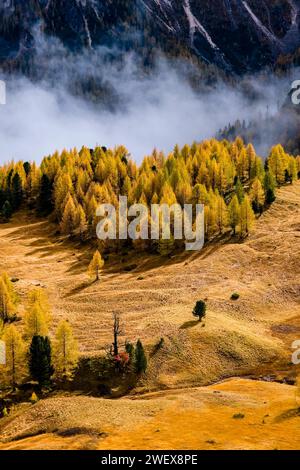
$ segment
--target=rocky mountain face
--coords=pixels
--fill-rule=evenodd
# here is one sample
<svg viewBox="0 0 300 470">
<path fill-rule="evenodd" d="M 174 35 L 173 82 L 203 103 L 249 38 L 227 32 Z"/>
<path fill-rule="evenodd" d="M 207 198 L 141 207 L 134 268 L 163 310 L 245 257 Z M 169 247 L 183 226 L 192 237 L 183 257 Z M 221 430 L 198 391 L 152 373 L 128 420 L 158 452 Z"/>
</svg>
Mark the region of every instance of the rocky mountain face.
<svg viewBox="0 0 300 470">
<path fill-rule="evenodd" d="M 206 63 L 214 64 L 228 72 L 242 73 L 259 69 L 264 66 L 273 63 L 279 55 L 295 51 L 300 44 L 300 0 L 294 0 L 0 0 L 0 64 L 6 69 L 25 69 L 37 46 L 35 36 L 37 30 L 60 39 L 68 49 L 78 50 L 82 48 L 93 49 L 100 45 L 110 46 L 115 45 L 126 50 L 139 51 L 144 58 L 145 63 L 149 62 L 156 50 L 162 50 L 171 56 L 194 56 Z"/>
</svg>

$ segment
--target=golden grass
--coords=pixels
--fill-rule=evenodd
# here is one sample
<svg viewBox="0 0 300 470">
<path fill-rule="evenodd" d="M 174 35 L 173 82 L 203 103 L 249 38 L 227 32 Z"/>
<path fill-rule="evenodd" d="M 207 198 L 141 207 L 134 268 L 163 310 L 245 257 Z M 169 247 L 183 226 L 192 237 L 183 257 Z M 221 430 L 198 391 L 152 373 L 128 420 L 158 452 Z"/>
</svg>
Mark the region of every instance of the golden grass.
<svg viewBox="0 0 300 470">
<path fill-rule="evenodd" d="M 138 391 L 142 392 L 167 388 L 184 388 L 187 399 L 194 394 L 192 387 L 208 384 L 226 377 L 250 374 L 257 376 L 272 373 L 281 378 L 296 373 L 290 362 L 292 341 L 300 337 L 300 183 L 280 189 L 276 203 L 259 220 L 253 233 L 244 243 L 226 243 L 219 241 L 207 246 L 199 253 L 179 255 L 163 263 L 159 257 L 119 256 L 105 268 L 102 281 L 91 285 L 86 275 L 86 269 L 91 256 L 91 250 L 57 238 L 54 226 L 23 214 L 16 215 L 11 223 L 0 227 L 0 269 L 20 279 L 16 286 L 23 300 L 29 288 L 40 285 L 47 290 L 53 310 L 54 328 L 60 318 L 66 317 L 71 321 L 83 355 L 94 355 L 103 352 L 105 345 L 111 342 L 112 311 L 121 312 L 123 324 L 123 337 L 133 341 L 140 337 L 146 345 L 150 354 L 156 342 L 163 337 L 165 346 L 150 359 L 148 374 Z M 287 424 L 268 421 L 262 425 L 261 387 L 278 387 L 276 391 L 282 398 L 282 408 L 268 397 L 273 417 L 292 408 L 293 387 L 250 381 L 253 394 L 250 402 L 243 389 L 239 390 L 241 402 L 245 408 L 246 420 L 231 420 L 232 406 L 214 405 L 210 402 L 200 410 L 196 405 L 206 393 L 204 389 L 191 407 L 183 408 L 182 419 L 175 412 L 181 406 L 182 394 L 175 395 L 176 410 L 165 406 L 172 401 L 164 397 L 160 412 L 146 424 L 140 425 L 138 442 L 133 441 L 133 434 L 121 431 L 119 438 L 114 434 L 103 440 L 103 445 L 120 445 L 122 438 L 128 447 L 135 445 L 166 447 L 184 445 L 211 448 L 225 448 L 229 446 L 259 447 L 294 446 L 293 432 L 287 433 Z M 195 300 L 207 297 L 208 311 L 204 328 L 194 321 L 191 313 Z M 205 420 L 214 423 L 215 436 L 201 437 L 205 429 Z M 53 447 L 61 441 L 73 447 L 72 438 L 53 436 Z M 135 271 L 125 273 L 123 267 L 134 262 L 139 266 Z M 154 429 L 162 419 L 169 424 L 153 435 Z M 238 301 L 229 300 L 233 291 L 241 294 Z M 186 423 L 186 440 L 180 434 L 180 426 Z M 65 403 L 55 402 L 54 410 L 64 407 Z M 85 437 L 81 435 L 76 442 L 86 445 Z M 235 383 L 242 387 L 244 382 L 226 382 L 228 388 Z M 34 447 L 37 437 L 25 442 Z M 47 436 L 41 436 L 40 440 L 47 446 Z M 250 438 L 238 438 L 241 431 Z M 287 434 L 286 438 L 280 437 L 284 429 Z M 218 444 L 204 444 L 215 440 Z M 179 430 L 177 439 L 173 430 Z M 149 432 L 152 437 L 147 441 Z"/>
<path fill-rule="evenodd" d="M 88 397 L 67 396 L 48 399 L 29 407 L 13 417 L 6 419 L 2 425 L 2 439 L 9 440 L 0 445 L 0 449 L 129 449 L 175 449 L 300 449 L 300 411 L 297 407 L 295 395 L 295 387 L 280 384 L 241 379 L 232 379 L 213 386 L 155 392 L 134 398 L 125 398 L 113 401 Z M 69 431 L 71 436 L 63 437 L 65 429 Z M 10 438 L 19 439 L 9 442 Z"/>
</svg>

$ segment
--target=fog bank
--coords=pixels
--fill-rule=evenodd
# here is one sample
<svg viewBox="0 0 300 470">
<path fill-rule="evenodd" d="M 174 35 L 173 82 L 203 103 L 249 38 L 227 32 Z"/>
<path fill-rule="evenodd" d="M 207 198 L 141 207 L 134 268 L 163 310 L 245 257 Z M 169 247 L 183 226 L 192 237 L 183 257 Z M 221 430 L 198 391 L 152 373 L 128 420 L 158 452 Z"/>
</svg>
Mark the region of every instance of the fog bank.
<svg viewBox="0 0 300 470">
<path fill-rule="evenodd" d="M 50 72 L 40 80 L 34 83 L 23 77 L 4 77 L 7 84 L 7 104 L 0 106 L 0 125 L 1 159 L 2 163 L 11 159 L 33 160 L 40 161 L 44 156 L 64 148 L 80 147 L 84 145 L 92 148 L 97 145 L 113 146 L 121 144 L 126 146 L 135 160 L 139 161 L 156 147 L 166 152 L 170 151 L 176 143 L 182 145 L 214 136 L 219 129 L 237 119 L 249 121 L 255 119 L 259 114 L 274 113 L 280 103 L 284 101 L 290 86 L 290 79 L 276 79 L 272 77 L 260 81 L 254 78 L 247 82 L 255 92 L 256 99 L 250 99 L 243 87 L 238 84 L 234 87 L 220 83 L 215 89 L 199 93 L 195 92 L 182 72 L 182 67 L 176 67 L 164 60 L 160 61 L 151 75 L 139 73 L 134 56 L 130 55 L 121 65 L 109 64 L 103 60 L 103 51 L 93 56 L 93 61 L 83 54 L 70 60 L 61 53 L 58 59 L 56 55 L 58 48 L 56 44 L 47 60 L 46 66 Z M 87 99 L 75 97 L 72 86 L 75 71 L 83 82 L 85 77 L 98 76 L 101 72 L 101 80 L 113 93 L 116 98 L 114 106 L 93 103 Z M 37 58 L 41 63 L 44 56 L 41 52 Z"/>
</svg>

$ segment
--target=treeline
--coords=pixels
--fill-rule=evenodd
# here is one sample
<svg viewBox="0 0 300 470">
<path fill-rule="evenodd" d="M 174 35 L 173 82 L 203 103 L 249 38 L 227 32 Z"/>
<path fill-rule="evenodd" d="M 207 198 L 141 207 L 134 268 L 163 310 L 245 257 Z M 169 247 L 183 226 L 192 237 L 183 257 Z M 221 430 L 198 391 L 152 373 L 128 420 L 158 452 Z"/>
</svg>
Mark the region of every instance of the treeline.
<svg viewBox="0 0 300 470">
<path fill-rule="evenodd" d="M 290 183 L 300 177 L 300 157 L 294 157 L 286 153 L 281 145 L 274 145 L 265 163 L 256 153 L 252 144 L 245 145 L 241 138 L 236 138 L 235 142 L 210 140 L 181 147 L 175 146 L 174 151 L 167 156 L 156 150 L 149 156 L 145 157 L 140 166 L 130 159 L 127 149 L 122 146 L 110 150 L 100 146 L 92 150 L 83 147 L 79 152 L 75 149 L 54 154 L 43 159 L 39 167 L 33 163 L 12 162 L 0 168 L 0 205 L 3 220 L 7 220 L 23 204 L 43 215 L 50 215 L 56 221 L 62 234 L 76 237 L 82 241 L 96 239 L 96 226 L 98 222 L 95 210 L 100 203 L 110 203 L 118 207 L 118 195 L 127 196 L 129 204 L 143 203 L 149 206 L 153 203 L 165 203 L 170 204 L 201 203 L 205 204 L 205 234 L 207 240 L 230 229 L 234 234 L 239 233 L 242 237 L 249 234 L 256 216 L 275 200 L 277 186 Z M 137 245 L 141 249 L 161 252 L 166 251 L 165 241 L 111 241 L 101 242 L 100 251 L 118 249 L 121 243 Z M 168 244 L 167 250 L 171 251 L 179 245 L 180 241 L 171 240 Z"/>
</svg>

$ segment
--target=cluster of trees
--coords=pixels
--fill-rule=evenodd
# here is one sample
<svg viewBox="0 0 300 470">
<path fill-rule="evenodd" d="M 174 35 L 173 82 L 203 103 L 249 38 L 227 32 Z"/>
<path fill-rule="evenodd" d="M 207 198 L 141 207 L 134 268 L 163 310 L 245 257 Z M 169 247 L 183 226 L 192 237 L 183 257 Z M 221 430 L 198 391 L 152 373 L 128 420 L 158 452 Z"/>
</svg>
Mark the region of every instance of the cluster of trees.
<svg viewBox="0 0 300 470">
<path fill-rule="evenodd" d="M 113 316 L 113 343 L 109 346 L 108 351 L 108 358 L 112 360 L 119 370 L 125 371 L 129 368 L 133 370 L 136 374 L 140 375 L 146 371 L 148 363 L 146 354 L 142 343 L 140 339 L 138 339 L 135 346 L 131 342 L 127 341 L 125 343 L 124 351 L 120 351 L 119 338 L 122 333 L 120 325 L 120 318 L 118 314 L 114 313 Z"/>
<path fill-rule="evenodd" d="M 42 289 L 34 289 L 29 293 L 25 310 L 23 331 L 21 333 L 7 313 L 9 306 L 16 306 L 17 297 L 6 273 L 0 278 L 0 298 L 1 306 L 0 339 L 4 341 L 6 349 L 6 364 L 0 368 L 0 379 L 2 385 L 14 387 L 26 379 L 31 379 L 38 382 L 41 387 L 50 386 L 52 376 L 59 381 L 64 381 L 71 378 L 78 361 L 78 347 L 73 335 L 72 328 L 68 321 L 62 320 L 58 325 L 52 342 L 48 332 L 51 324 L 51 313 L 47 297 Z"/>
<path fill-rule="evenodd" d="M 0 279 L 0 340 L 4 341 L 6 352 L 6 364 L 0 367 L 0 383 L 2 387 L 10 387 L 14 388 L 26 380 L 32 380 L 36 382 L 42 387 L 49 387 L 54 379 L 57 384 L 72 379 L 78 363 L 78 346 L 69 322 L 65 320 L 59 321 L 52 341 L 49 332 L 52 321 L 51 312 L 47 296 L 42 288 L 36 288 L 29 292 L 25 308 L 24 319 L 21 332 L 16 326 L 14 321 L 16 317 L 14 315 L 19 299 L 7 274 L 3 273 Z M 108 351 L 108 360 L 114 364 L 118 371 L 131 371 L 138 375 L 144 373 L 147 367 L 147 357 L 142 343 L 139 339 L 135 345 L 127 341 L 122 349 L 119 344 L 119 338 L 121 334 L 119 315 L 114 315 L 113 332 L 113 342 Z"/>
<path fill-rule="evenodd" d="M 3 217 L 7 217 L 7 210 L 2 206 L 10 206 L 12 210 L 18 208 L 22 201 L 37 209 L 40 214 L 52 214 L 53 219 L 58 223 L 62 234 L 78 237 L 82 241 L 96 238 L 96 227 L 98 220 L 96 213 L 97 206 L 102 203 L 110 203 L 117 207 L 119 195 L 127 196 L 129 205 L 137 202 L 146 204 L 157 203 L 175 204 L 198 203 L 205 203 L 206 221 L 205 230 L 207 239 L 232 228 L 233 233 L 239 232 L 243 236 L 247 235 L 255 219 L 255 214 L 259 213 L 275 199 L 275 190 L 278 185 L 292 182 L 300 176 L 300 157 L 293 157 L 286 153 L 280 144 L 273 147 L 265 164 L 251 144 L 245 145 L 241 138 L 236 138 L 234 142 L 211 140 L 181 148 L 175 146 L 174 151 L 167 156 L 155 150 L 145 158 L 139 167 L 130 159 L 126 148 L 121 146 L 111 150 L 100 146 L 93 150 L 83 147 L 79 152 L 75 149 L 45 157 L 39 168 L 35 164 L 11 163 L 0 169 L 0 180 L 2 211 Z M 102 243 L 101 249 L 114 249 L 124 242 L 110 240 Z M 145 244 L 144 248 L 159 251 L 163 248 L 159 242 Z"/>
</svg>

